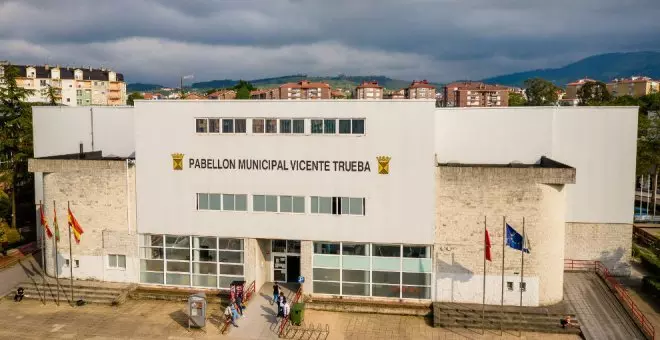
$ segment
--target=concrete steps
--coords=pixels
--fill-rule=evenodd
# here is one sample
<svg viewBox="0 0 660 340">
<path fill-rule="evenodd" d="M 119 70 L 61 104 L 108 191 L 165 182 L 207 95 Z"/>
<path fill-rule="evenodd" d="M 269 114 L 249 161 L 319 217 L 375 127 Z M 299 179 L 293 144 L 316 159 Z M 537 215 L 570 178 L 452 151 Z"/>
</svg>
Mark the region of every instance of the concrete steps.
<svg viewBox="0 0 660 340">
<path fill-rule="evenodd" d="M 59 292 L 59 302 L 73 304 L 79 300 L 83 300 L 87 303 L 115 305 L 119 305 L 125 301 L 130 285 L 92 281 L 74 280 L 73 285 L 73 301 L 71 291 L 71 284 L 69 280 L 59 279 L 59 287 L 55 278 L 46 277 L 32 276 L 29 281 L 25 281 L 17 285 L 5 298 L 12 299 L 18 287 L 23 287 L 25 296 L 24 299 L 44 301 L 46 303 L 57 302 Z"/>
<path fill-rule="evenodd" d="M 396 315 L 429 316 L 432 312 L 431 303 L 416 303 L 393 301 L 365 300 L 361 299 L 330 297 L 320 297 L 314 296 L 305 298 L 306 308 L 316 310 L 330 311 L 337 312 L 370 313 Z"/>
<path fill-rule="evenodd" d="M 229 292 L 215 289 L 199 289 L 179 288 L 155 286 L 137 286 L 135 289 L 130 291 L 128 295 L 129 298 L 137 300 L 161 300 L 172 301 L 187 302 L 190 295 L 196 293 L 205 292 L 208 304 L 227 302 L 229 297 Z"/>
</svg>

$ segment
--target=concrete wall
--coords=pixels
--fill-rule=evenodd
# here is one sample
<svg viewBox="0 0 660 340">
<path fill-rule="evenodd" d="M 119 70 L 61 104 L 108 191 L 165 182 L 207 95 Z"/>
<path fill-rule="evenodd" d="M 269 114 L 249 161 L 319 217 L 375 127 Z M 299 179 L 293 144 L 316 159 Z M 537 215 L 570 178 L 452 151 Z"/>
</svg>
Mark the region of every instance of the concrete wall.
<svg viewBox="0 0 660 340">
<path fill-rule="evenodd" d="M 565 256 L 568 259 L 579 260 L 596 260 L 601 262 L 615 275 L 620 275 L 625 276 L 630 275 L 631 269 L 630 263 L 631 255 L 632 224 L 601 224 L 579 223 L 566 223 Z"/>
</svg>

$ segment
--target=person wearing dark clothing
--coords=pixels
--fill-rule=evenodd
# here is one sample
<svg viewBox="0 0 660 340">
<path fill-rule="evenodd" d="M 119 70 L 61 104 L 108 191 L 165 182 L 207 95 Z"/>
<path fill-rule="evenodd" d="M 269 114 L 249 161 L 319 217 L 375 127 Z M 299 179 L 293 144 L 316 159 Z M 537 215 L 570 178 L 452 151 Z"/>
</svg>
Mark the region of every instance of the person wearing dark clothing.
<svg viewBox="0 0 660 340">
<path fill-rule="evenodd" d="M 560 319 L 560 323 L 562 327 L 563 328 L 570 327 L 571 325 L 571 318 L 570 316 L 566 316 L 565 318 Z"/>
<path fill-rule="evenodd" d="M 24 289 L 21 287 L 19 287 L 14 297 L 14 301 L 17 302 L 23 301 L 22 300 L 24 296 Z"/>
<path fill-rule="evenodd" d="M 278 303 L 278 299 L 280 294 L 280 288 L 278 284 L 276 282 L 273 286 L 273 298 L 272 302 L 274 303 Z"/>
</svg>

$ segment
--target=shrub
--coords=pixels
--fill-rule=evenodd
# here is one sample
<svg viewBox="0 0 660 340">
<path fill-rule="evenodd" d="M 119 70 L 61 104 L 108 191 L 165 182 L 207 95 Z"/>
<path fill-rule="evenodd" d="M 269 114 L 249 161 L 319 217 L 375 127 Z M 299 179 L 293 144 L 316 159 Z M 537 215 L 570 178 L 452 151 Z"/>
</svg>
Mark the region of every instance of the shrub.
<svg viewBox="0 0 660 340">
<path fill-rule="evenodd" d="M 645 276 L 642 281 L 642 290 L 654 296 L 659 297 L 660 297 L 660 277 Z"/>
<path fill-rule="evenodd" d="M 636 252 L 638 253 L 641 260 L 642 265 L 655 276 L 660 276 L 660 260 L 655 253 L 643 247 L 636 246 Z"/>
</svg>

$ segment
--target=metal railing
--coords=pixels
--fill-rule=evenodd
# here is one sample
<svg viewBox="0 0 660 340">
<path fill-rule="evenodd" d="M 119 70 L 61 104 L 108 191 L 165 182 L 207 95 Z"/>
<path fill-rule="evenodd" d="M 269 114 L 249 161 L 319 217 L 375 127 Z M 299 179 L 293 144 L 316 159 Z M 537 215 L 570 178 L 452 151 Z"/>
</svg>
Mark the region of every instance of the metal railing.
<svg viewBox="0 0 660 340">
<path fill-rule="evenodd" d="M 603 280 L 614 294 L 617 299 L 624 307 L 648 339 L 655 340 L 655 330 L 653 325 L 637 306 L 623 286 L 617 281 L 615 277 L 611 275 L 609 271 L 600 261 L 582 260 L 578 260 L 564 259 L 564 271 L 593 271 Z"/>
<path fill-rule="evenodd" d="M 289 321 L 289 317 L 284 317 L 282 320 L 279 328 L 278 337 L 283 337 L 285 333 L 285 329 Z M 291 306 L 295 305 L 300 299 L 302 296 L 302 284 L 297 291 L 291 303 Z"/>
</svg>

